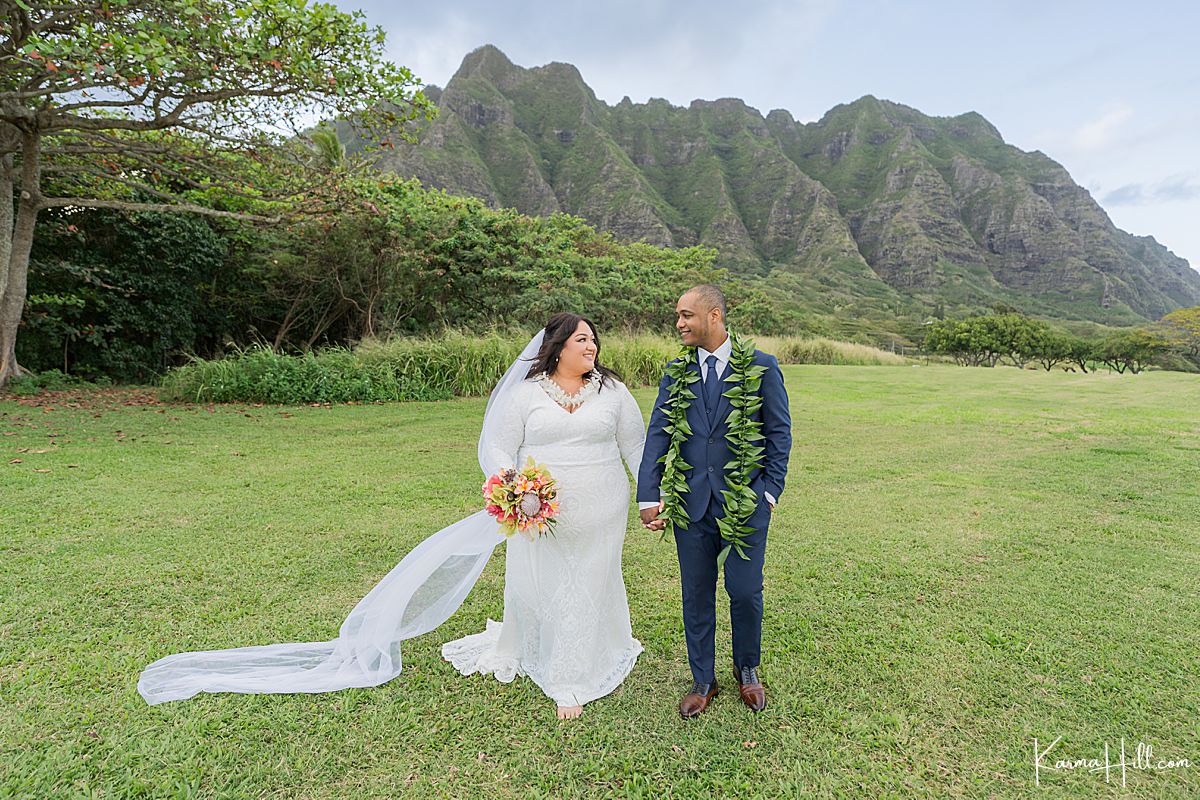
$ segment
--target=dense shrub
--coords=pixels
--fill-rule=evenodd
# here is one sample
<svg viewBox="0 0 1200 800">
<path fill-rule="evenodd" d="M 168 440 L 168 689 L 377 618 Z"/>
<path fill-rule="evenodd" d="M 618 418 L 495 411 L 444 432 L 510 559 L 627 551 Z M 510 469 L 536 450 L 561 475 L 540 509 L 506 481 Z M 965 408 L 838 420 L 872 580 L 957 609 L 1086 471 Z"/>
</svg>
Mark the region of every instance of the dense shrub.
<svg viewBox="0 0 1200 800">
<path fill-rule="evenodd" d="M 670 324 L 678 294 L 694 283 L 723 279 L 724 273 L 711 267 L 715 252 L 705 248 L 668 249 L 618 241 L 572 216 L 530 217 L 510 209 L 491 210 L 480 201 L 422 189 L 418 182 L 390 179 L 361 182 L 353 186 L 355 201 L 339 215 L 311 220 L 258 254 L 273 296 L 287 311 L 275 326 L 259 329 L 276 349 L 305 349 L 329 343 L 350 344 L 364 339 L 433 334 L 451 327 L 480 331 L 497 326 L 525 325 L 563 310 L 586 314 L 606 330 L 634 330 Z"/>
<path fill-rule="evenodd" d="M 206 220 L 194 216 L 95 210 L 70 212 L 48 211 L 32 254 L 28 303 L 18 343 L 18 358 L 25 367 L 38 372 L 54 368 L 88 378 L 106 377 L 120 381 L 143 381 L 162 373 L 166 367 L 181 361 L 180 353 L 206 351 L 229 330 L 231 309 L 217 290 L 231 282 L 226 257 L 226 241 Z"/>
</svg>

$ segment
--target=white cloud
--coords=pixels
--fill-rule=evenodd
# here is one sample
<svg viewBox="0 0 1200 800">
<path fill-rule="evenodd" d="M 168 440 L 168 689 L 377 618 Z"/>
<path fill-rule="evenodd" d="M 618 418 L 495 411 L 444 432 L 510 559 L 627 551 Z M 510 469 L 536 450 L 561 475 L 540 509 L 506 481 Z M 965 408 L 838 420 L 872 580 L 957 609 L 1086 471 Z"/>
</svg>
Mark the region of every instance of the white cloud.
<svg viewBox="0 0 1200 800">
<path fill-rule="evenodd" d="M 788 97 L 771 84 L 795 68 L 797 55 L 806 51 L 817 38 L 829 35 L 828 25 L 845 0 L 747 0 L 734 12 L 721 0 L 697 0 L 686 5 L 668 0 L 616 0 L 603 4 L 534 0 L 519 7 L 471 0 L 408 9 L 380 0 L 357 0 L 365 9 L 370 21 L 388 30 L 388 57 L 411 68 L 422 80 L 444 86 L 467 53 L 484 44 L 494 44 L 519 66 L 536 67 L 557 60 L 577 65 L 586 81 L 605 102 L 616 103 L 625 94 L 637 101 L 659 96 L 683 105 L 694 99 L 733 95 L 774 105 L 787 104 Z"/>
<path fill-rule="evenodd" d="M 1154 183 L 1136 183 L 1126 184 L 1106 194 L 1103 199 L 1104 205 L 1146 205 L 1176 202 L 1189 202 L 1200 198 L 1200 184 L 1194 175 L 1184 174 L 1176 174 Z"/>
<path fill-rule="evenodd" d="M 1124 124 L 1133 118 L 1134 110 L 1128 105 L 1121 103 L 1109 107 L 1098 117 L 1087 122 L 1073 132 L 1072 141 L 1076 148 L 1085 151 L 1094 151 L 1106 149 L 1115 143 L 1122 136 Z"/>
<path fill-rule="evenodd" d="M 418 25 L 411 28 L 381 14 L 381 19 L 371 21 L 383 26 L 388 33 L 387 56 L 396 63 L 409 66 L 424 84 L 437 84 L 443 87 L 469 52 L 490 41 L 479 19 L 460 13 L 450 12 L 440 19 L 436 36 L 432 36 Z"/>
</svg>

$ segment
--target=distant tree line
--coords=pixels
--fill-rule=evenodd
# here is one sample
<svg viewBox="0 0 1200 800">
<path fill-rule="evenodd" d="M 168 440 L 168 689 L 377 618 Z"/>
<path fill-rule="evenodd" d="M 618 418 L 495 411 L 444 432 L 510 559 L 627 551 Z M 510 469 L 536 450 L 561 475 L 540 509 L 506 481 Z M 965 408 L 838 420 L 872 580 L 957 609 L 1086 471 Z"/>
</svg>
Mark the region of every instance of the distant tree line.
<svg viewBox="0 0 1200 800">
<path fill-rule="evenodd" d="M 1023 368 L 1034 363 L 1048 371 L 1056 367 L 1087 372 L 1106 367 L 1119 373 L 1137 374 L 1151 366 L 1200 372 L 1200 307 L 1174 311 L 1155 324 L 1132 329 L 1114 331 L 1102 337 L 1090 338 L 1071 333 L 1048 323 L 1010 311 L 961 319 L 932 320 L 927 326 L 923 345 L 927 352 L 949 356 L 962 366 L 993 366 L 1004 363 Z"/>
</svg>

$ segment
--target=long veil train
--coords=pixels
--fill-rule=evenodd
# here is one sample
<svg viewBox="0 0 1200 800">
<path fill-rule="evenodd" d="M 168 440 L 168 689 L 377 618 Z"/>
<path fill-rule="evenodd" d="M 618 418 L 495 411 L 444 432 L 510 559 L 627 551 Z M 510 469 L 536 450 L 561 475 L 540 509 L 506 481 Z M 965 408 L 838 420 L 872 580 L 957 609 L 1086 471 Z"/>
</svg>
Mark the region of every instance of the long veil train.
<svg viewBox="0 0 1200 800">
<path fill-rule="evenodd" d="M 150 705 L 192 697 L 201 692 L 274 693 L 322 692 L 379 685 L 393 679 L 402 669 L 400 642 L 436 629 L 458 609 L 478 579 L 495 548 L 504 539 L 494 519 L 483 510 L 443 528 L 420 543 L 359 602 L 340 627 L 338 637 L 328 642 L 288 643 L 169 655 L 147 666 L 138 681 L 138 691 Z M 512 388 L 523 380 L 529 364 L 541 347 L 544 331 L 537 333 L 495 386 L 488 401 L 478 447 L 479 463 L 486 477 L 505 465 L 492 442 L 494 410 Z"/>
</svg>

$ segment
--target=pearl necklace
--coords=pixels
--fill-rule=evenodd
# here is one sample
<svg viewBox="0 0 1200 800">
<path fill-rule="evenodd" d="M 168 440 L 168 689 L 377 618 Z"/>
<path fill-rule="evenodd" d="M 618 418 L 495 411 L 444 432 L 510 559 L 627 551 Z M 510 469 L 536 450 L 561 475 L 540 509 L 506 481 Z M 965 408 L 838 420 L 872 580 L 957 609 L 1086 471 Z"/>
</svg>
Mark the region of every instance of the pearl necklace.
<svg viewBox="0 0 1200 800">
<path fill-rule="evenodd" d="M 535 378 L 538 383 L 557 404 L 567 410 L 574 410 L 581 406 L 586 400 L 599 392 L 601 381 L 601 377 L 598 372 L 593 371 L 591 375 L 576 394 L 569 394 L 546 373 L 542 373 Z"/>
</svg>

